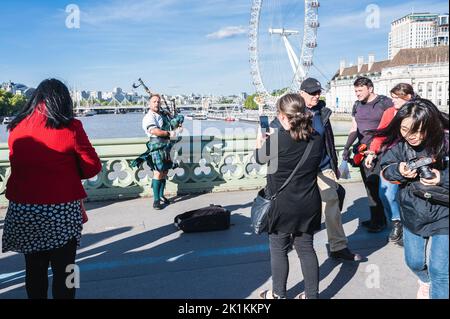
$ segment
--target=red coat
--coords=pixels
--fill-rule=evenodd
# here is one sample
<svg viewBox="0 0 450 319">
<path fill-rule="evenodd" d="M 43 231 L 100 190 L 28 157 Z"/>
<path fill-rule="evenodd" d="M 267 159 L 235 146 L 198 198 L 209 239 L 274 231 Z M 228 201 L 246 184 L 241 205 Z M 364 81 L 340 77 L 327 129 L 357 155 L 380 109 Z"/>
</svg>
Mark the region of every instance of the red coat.
<svg viewBox="0 0 450 319">
<path fill-rule="evenodd" d="M 21 122 L 10 132 L 8 143 L 10 152 L 11 175 L 7 182 L 6 197 L 13 202 L 25 204 L 53 204 L 64 203 L 82 199 L 88 197 L 80 180 L 95 177 L 101 170 L 101 162 L 90 142 L 79 120 L 73 119 L 68 127 L 60 129 L 45 128 L 46 116 L 37 111 Z"/>
<path fill-rule="evenodd" d="M 392 107 L 385 110 L 382 117 L 378 127 L 378 129 L 383 129 L 387 127 L 391 122 L 395 116 L 398 110 L 394 107 Z M 370 145 L 370 151 L 372 151 L 376 153 L 376 154 L 380 153 L 382 144 L 386 138 L 382 137 L 374 137 Z"/>
</svg>

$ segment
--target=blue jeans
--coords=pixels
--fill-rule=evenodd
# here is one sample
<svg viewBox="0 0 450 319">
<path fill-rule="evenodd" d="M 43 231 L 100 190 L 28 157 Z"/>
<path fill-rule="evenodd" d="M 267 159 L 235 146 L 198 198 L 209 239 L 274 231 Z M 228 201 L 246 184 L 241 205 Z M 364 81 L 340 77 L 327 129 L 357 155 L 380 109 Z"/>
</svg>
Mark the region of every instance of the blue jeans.
<svg viewBox="0 0 450 319">
<path fill-rule="evenodd" d="M 386 180 L 384 177 L 380 175 L 379 192 L 384 208 L 386 216 L 389 220 L 393 221 L 397 220 L 398 222 L 400 219 L 400 212 L 399 205 L 397 199 L 397 194 L 399 187 L 397 184 L 393 184 Z"/>
<path fill-rule="evenodd" d="M 404 227 L 403 232 L 405 255 L 406 264 L 416 275 L 422 282 L 430 283 L 430 299 L 449 299 L 449 235 L 434 235 L 428 238 L 424 238 L 414 234 Z M 431 238 L 431 245 L 429 259 L 428 263 L 426 258 L 427 246 Z"/>
</svg>

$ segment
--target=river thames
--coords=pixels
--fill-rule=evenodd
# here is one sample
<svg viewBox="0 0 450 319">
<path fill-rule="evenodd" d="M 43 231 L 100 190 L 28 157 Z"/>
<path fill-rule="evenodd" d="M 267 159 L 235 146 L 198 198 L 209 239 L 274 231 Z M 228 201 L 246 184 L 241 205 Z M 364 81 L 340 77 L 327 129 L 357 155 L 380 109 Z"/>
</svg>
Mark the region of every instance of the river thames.
<svg viewBox="0 0 450 319">
<path fill-rule="evenodd" d="M 146 137 L 142 127 L 143 113 L 128 113 L 126 114 L 99 114 L 88 117 L 79 117 L 90 139 L 127 138 Z M 192 135 L 197 136 L 201 135 L 218 136 L 248 135 L 250 136 L 256 134 L 257 124 L 244 122 L 227 122 L 220 120 L 194 120 L 185 119 L 184 128 L 182 135 Z M 348 133 L 351 126 L 351 121 L 332 121 L 334 133 Z M 6 125 L 0 125 L 0 143 L 7 143 L 7 136 Z"/>
</svg>

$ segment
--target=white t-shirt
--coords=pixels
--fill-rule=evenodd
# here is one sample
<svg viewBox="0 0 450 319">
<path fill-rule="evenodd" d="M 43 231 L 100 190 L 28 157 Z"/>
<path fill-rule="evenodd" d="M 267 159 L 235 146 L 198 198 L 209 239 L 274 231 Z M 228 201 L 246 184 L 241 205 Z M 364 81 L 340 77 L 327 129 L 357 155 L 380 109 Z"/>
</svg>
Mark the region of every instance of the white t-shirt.
<svg viewBox="0 0 450 319">
<path fill-rule="evenodd" d="M 162 129 L 163 125 L 163 118 L 161 115 L 150 110 L 144 117 L 142 123 L 142 127 L 148 137 L 157 137 L 157 136 L 150 133 L 149 130 L 153 128 L 155 128 Z M 162 138 L 162 140 L 167 140 L 164 138 Z"/>
</svg>

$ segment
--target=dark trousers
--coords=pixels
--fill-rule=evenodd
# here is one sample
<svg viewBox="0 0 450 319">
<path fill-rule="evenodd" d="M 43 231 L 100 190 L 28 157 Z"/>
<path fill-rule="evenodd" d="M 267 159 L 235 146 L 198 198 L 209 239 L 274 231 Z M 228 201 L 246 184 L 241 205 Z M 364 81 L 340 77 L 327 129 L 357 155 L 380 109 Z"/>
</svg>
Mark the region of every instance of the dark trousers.
<svg viewBox="0 0 450 319">
<path fill-rule="evenodd" d="M 375 224 L 380 225 L 386 224 L 386 220 L 384 212 L 384 208 L 381 200 L 379 195 L 380 173 L 380 166 L 378 161 L 372 169 L 366 168 L 364 164 L 361 164 L 360 169 L 361 174 L 365 188 L 367 193 L 370 211 L 371 217 L 371 222 Z"/>
<path fill-rule="evenodd" d="M 33 299 L 47 299 L 48 281 L 48 268 L 50 263 L 53 275 L 52 288 L 52 294 L 54 299 L 75 299 L 75 288 L 68 288 L 66 284 L 67 276 L 71 274 L 66 272 L 66 266 L 75 264 L 75 260 L 77 244 L 77 240 L 74 238 L 68 242 L 65 246 L 48 251 L 33 253 L 29 254 L 25 254 L 26 270 L 26 287 L 28 298 Z"/>
<path fill-rule="evenodd" d="M 286 296 L 286 288 L 289 270 L 288 252 L 293 244 L 300 260 L 305 286 L 305 292 L 308 299 L 318 299 L 319 281 L 319 269 L 317 257 L 313 245 L 313 235 L 305 233 L 295 235 L 278 232 L 269 234 L 270 246 L 271 266 L 273 286 L 273 292 L 284 299 Z"/>
</svg>

